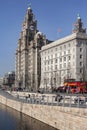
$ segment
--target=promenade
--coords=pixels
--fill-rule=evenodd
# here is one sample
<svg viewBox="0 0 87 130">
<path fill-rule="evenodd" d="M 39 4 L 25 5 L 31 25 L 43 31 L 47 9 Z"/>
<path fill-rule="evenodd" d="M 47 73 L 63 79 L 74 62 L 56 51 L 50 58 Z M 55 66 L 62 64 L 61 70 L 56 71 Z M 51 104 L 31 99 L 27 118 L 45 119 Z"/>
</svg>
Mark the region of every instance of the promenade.
<svg viewBox="0 0 87 130">
<path fill-rule="evenodd" d="M 49 105 L 57 106 L 70 107 L 86 108 L 87 108 L 87 99 L 86 94 L 82 95 L 84 94 L 78 94 L 80 95 L 76 94 L 75 95 L 71 94 L 60 94 L 62 93 L 56 94 L 52 94 L 52 93 L 50 94 L 46 93 L 40 94 L 42 93 L 35 93 L 25 92 L 11 91 L 13 92 L 8 91 L 4 93 L 6 94 L 5 96 L 7 95 L 14 100 L 18 100 L 18 101 L 32 104 L 36 104 Z"/>
<path fill-rule="evenodd" d="M 53 127 L 58 129 L 59 130 L 87 130 L 87 105 L 86 101 L 84 102 L 78 102 L 81 100 L 78 100 L 75 104 L 74 100 L 75 101 L 76 96 L 66 95 L 61 95 L 64 96 L 62 100 L 60 102 L 57 97 L 57 101 L 55 100 L 56 94 L 40 94 L 36 93 L 22 92 L 10 92 L 0 91 L 0 103 L 1 103 L 12 108 L 29 116 L 36 119 Z M 30 97 L 29 95 L 30 93 Z M 81 95 L 80 96 L 81 98 Z"/>
</svg>

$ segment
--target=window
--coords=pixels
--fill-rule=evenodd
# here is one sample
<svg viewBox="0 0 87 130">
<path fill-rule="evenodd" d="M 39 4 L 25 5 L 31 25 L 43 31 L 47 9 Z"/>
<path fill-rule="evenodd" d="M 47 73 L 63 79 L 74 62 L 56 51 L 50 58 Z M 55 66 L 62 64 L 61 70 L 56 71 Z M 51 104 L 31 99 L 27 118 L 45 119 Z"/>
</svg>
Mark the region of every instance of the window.
<svg viewBox="0 0 87 130">
<path fill-rule="evenodd" d="M 62 58 L 60 58 L 60 62 L 62 62 Z"/>
<path fill-rule="evenodd" d="M 66 55 L 66 51 L 64 51 L 64 55 Z"/>
<path fill-rule="evenodd" d="M 45 60 L 44 65 L 46 65 L 46 61 Z"/>
<path fill-rule="evenodd" d="M 66 57 L 64 57 L 64 61 L 66 61 Z"/>
<path fill-rule="evenodd" d="M 82 69 L 80 69 L 80 73 L 82 73 Z"/>
<path fill-rule="evenodd" d="M 70 44 L 69 42 L 69 46 L 70 48 Z"/>
<path fill-rule="evenodd" d="M 55 65 L 55 70 L 57 70 L 57 65 Z"/>
<path fill-rule="evenodd" d="M 80 62 L 80 66 L 82 66 L 82 62 Z"/>
<path fill-rule="evenodd" d="M 48 64 L 49 66 L 49 62 L 48 60 Z"/>
<path fill-rule="evenodd" d="M 55 57 L 57 57 L 57 54 L 55 54 Z"/>
<path fill-rule="evenodd" d="M 51 58 L 53 58 L 53 55 L 51 55 Z"/>
<path fill-rule="evenodd" d="M 51 64 L 53 64 L 53 60 L 51 60 Z"/>
<path fill-rule="evenodd" d="M 68 60 L 72 59 L 70 58 L 72 57 L 68 56 Z"/>
<path fill-rule="evenodd" d="M 57 59 L 55 59 L 55 63 L 57 63 Z"/>
<path fill-rule="evenodd" d="M 68 67 L 70 67 L 70 62 L 68 62 Z"/>
<path fill-rule="evenodd" d="M 62 46 L 60 46 L 60 50 L 62 50 Z"/>
<path fill-rule="evenodd" d="M 80 52 L 82 52 L 82 48 L 80 48 Z"/>
<path fill-rule="evenodd" d="M 64 68 L 66 68 L 66 63 L 64 63 Z"/>
<path fill-rule="evenodd" d="M 82 55 L 80 55 L 80 60 L 82 57 Z"/>
</svg>

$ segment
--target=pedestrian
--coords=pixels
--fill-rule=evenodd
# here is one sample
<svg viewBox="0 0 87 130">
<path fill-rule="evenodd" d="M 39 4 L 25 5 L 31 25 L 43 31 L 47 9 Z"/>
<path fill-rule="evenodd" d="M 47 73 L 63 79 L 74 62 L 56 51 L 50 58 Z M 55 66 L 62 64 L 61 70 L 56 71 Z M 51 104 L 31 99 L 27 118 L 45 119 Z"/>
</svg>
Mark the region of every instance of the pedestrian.
<svg viewBox="0 0 87 130">
<path fill-rule="evenodd" d="M 30 98 L 30 94 L 28 94 L 29 99 Z"/>
</svg>

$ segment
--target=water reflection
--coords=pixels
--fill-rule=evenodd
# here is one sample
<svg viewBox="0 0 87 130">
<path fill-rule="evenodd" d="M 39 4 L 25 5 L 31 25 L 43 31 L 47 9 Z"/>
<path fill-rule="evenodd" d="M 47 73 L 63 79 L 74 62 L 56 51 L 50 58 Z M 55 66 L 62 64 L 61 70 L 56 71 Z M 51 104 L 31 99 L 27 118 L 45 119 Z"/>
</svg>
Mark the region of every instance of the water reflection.
<svg viewBox="0 0 87 130">
<path fill-rule="evenodd" d="M 21 113 L 12 109 L 1 104 L 0 105 L 0 130 L 58 130 L 45 124 L 32 118 Z"/>
</svg>

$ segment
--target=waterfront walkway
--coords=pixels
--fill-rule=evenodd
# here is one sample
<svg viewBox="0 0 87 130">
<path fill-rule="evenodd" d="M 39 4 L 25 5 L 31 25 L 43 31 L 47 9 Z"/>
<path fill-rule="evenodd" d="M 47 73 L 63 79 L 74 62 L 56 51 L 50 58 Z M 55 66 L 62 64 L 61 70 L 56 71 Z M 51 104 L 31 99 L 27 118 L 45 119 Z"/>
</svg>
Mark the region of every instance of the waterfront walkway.
<svg viewBox="0 0 87 130">
<path fill-rule="evenodd" d="M 45 94 L 35 93 L 23 92 L 11 91 L 13 92 L 7 91 L 8 92 L 0 90 L 0 94 L 7 98 L 18 101 L 26 103 L 34 104 L 47 105 L 56 106 L 71 107 L 87 108 L 87 97 L 84 95 L 73 95 L 57 94 L 47 94 L 43 93 Z"/>
<path fill-rule="evenodd" d="M 47 124 L 60 130 L 65 130 L 66 127 L 66 130 L 87 130 L 87 107 L 86 96 L 82 95 L 78 95 L 78 97 L 75 95 L 66 95 L 64 94 L 62 95 L 63 97 L 60 101 L 59 98 L 60 97 L 56 98 L 56 94 L 43 94 L 33 93 L 25 92 L 21 92 L 11 91 L 13 92 L 0 91 L 0 103 L 1 103 L 10 107 L 31 117 L 41 121 Z M 77 123 L 78 122 L 80 123 Z"/>
</svg>

